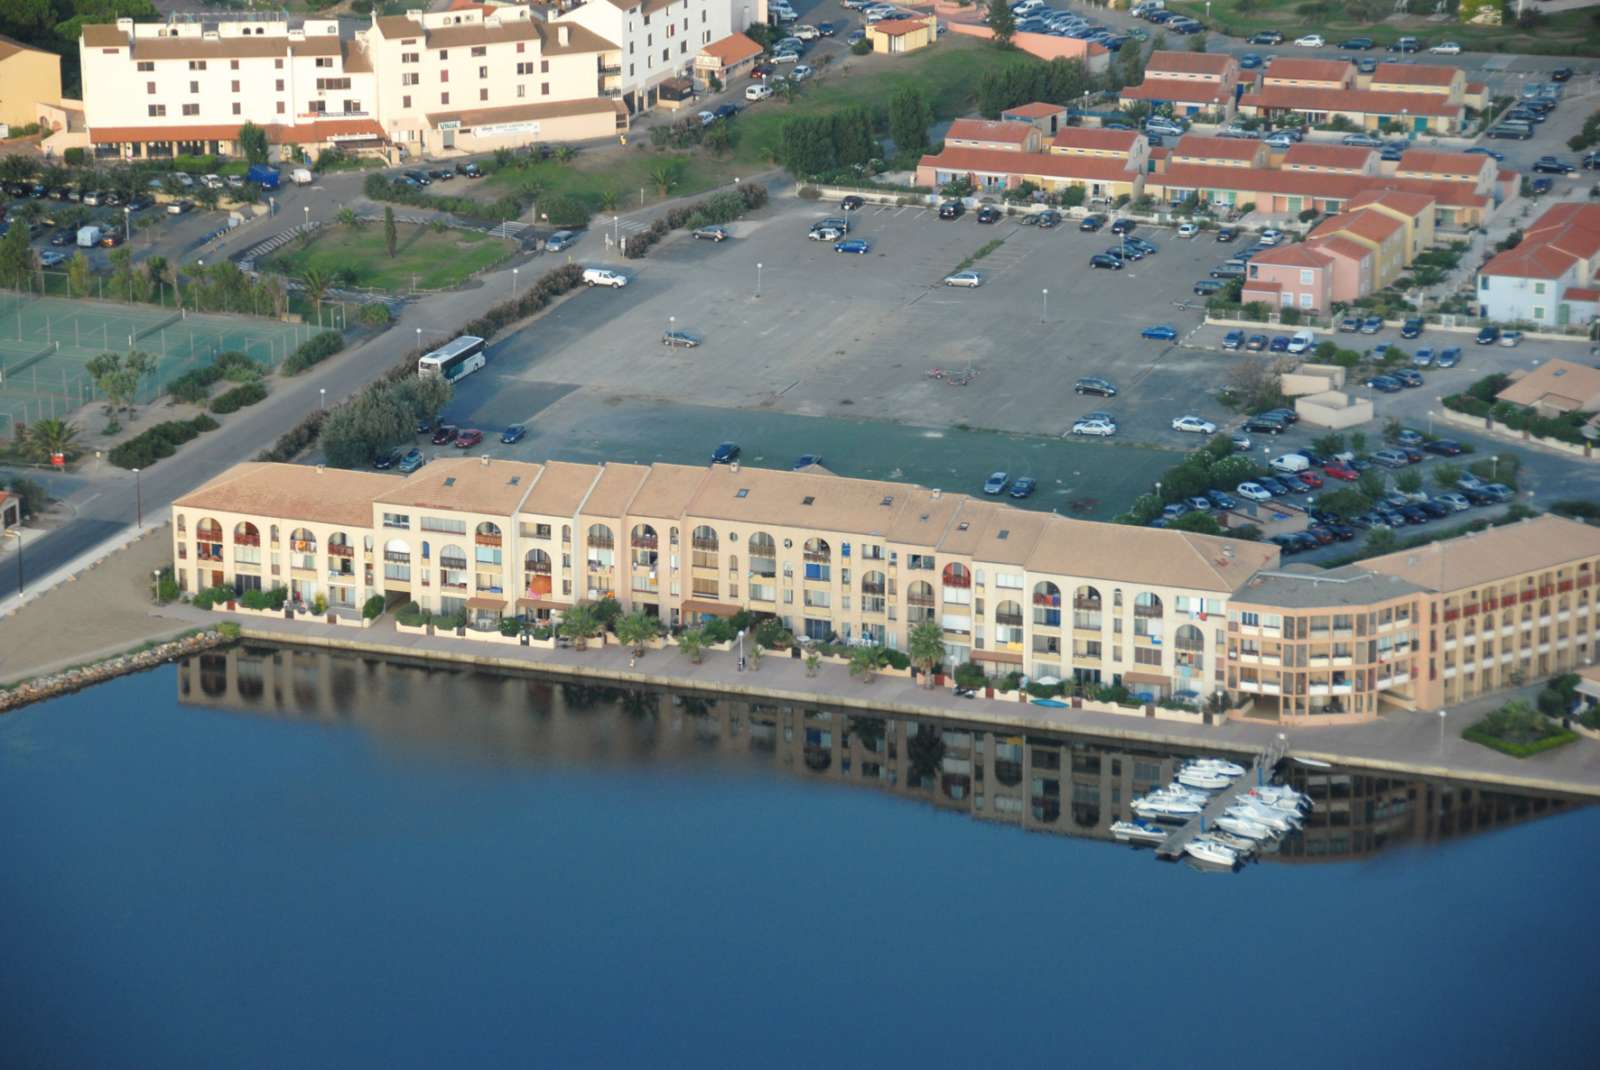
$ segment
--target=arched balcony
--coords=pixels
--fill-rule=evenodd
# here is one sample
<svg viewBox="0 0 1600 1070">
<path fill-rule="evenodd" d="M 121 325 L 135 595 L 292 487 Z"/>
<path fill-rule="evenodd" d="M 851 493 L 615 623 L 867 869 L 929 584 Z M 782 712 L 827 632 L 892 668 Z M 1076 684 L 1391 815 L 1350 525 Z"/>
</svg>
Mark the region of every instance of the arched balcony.
<svg viewBox="0 0 1600 1070">
<path fill-rule="evenodd" d="M 1102 602 L 1100 592 L 1094 587 L 1086 585 L 1076 589 L 1073 600 L 1074 616 L 1073 627 L 1099 631 L 1102 627 Z"/>
<path fill-rule="evenodd" d="M 868 571 L 861 576 L 861 610 L 865 613 L 883 614 L 886 610 L 886 602 L 887 584 L 885 574 L 879 571 Z"/>
<path fill-rule="evenodd" d="M 1054 628 L 1059 628 L 1061 624 L 1061 609 L 1062 597 L 1059 587 L 1050 581 L 1041 581 L 1035 585 L 1033 593 L 1033 614 L 1035 626 Z"/>
<path fill-rule="evenodd" d="M 778 548 L 772 535 L 759 531 L 751 534 L 747 542 L 747 547 L 749 570 L 753 577 L 775 578 L 777 574 L 776 552 Z"/>
<path fill-rule="evenodd" d="M 233 550 L 235 564 L 252 564 L 259 565 L 261 561 L 261 539 L 259 530 L 254 524 L 247 521 L 242 521 L 235 525 L 233 536 Z"/>
<path fill-rule="evenodd" d="M 221 525 L 214 518 L 203 518 L 195 525 L 196 557 L 199 561 L 220 563 L 223 559 L 223 537 Z"/>
<path fill-rule="evenodd" d="M 1175 665 L 1185 667 L 1195 672 L 1201 672 L 1204 668 L 1204 634 L 1200 628 L 1191 624 L 1186 624 L 1179 627 L 1174 635 L 1173 644 L 1175 652 Z"/>
<path fill-rule="evenodd" d="M 932 585 L 926 581 L 918 580 L 908 585 L 906 598 L 907 610 L 907 620 L 914 625 L 937 618 L 935 593 Z"/>
<path fill-rule="evenodd" d="M 524 585 L 525 597 L 532 599 L 546 599 L 551 596 L 553 585 L 553 564 L 551 556 L 544 550 L 536 548 L 526 552 L 524 563 Z"/>
<path fill-rule="evenodd" d="M 317 551 L 317 541 L 315 536 L 309 529 L 302 527 L 294 530 L 289 537 L 290 565 L 291 569 L 298 569 L 316 571 L 317 567 L 316 555 Z"/>
<path fill-rule="evenodd" d="M 994 632 L 996 649 L 1005 649 L 1015 652 L 1022 650 L 1024 619 L 1022 605 L 1014 600 L 1005 600 L 996 604 L 994 615 L 995 628 Z"/>
<path fill-rule="evenodd" d="M 692 565 L 696 567 L 714 569 L 718 567 L 719 538 L 716 530 L 707 525 L 700 525 L 693 530 L 691 537 Z"/>
<path fill-rule="evenodd" d="M 469 561 L 464 548 L 454 544 L 446 544 L 440 547 L 438 555 L 439 583 L 441 594 L 457 597 L 464 595 L 468 588 L 468 575 Z"/>
<path fill-rule="evenodd" d="M 806 541 L 803 547 L 803 560 L 806 580 L 830 581 L 831 577 L 831 547 L 827 541 L 819 538 L 811 538 Z"/>
<path fill-rule="evenodd" d="M 328 558 L 328 571 L 331 577 L 354 577 L 354 546 L 345 532 L 336 532 L 329 536 L 327 548 Z"/>
<path fill-rule="evenodd" d="M 411 552 L 409 542 L 400 538 L 394 538 L 384 544 L 384 580 L 409 583 L 411 576 Z"/>
</svg>

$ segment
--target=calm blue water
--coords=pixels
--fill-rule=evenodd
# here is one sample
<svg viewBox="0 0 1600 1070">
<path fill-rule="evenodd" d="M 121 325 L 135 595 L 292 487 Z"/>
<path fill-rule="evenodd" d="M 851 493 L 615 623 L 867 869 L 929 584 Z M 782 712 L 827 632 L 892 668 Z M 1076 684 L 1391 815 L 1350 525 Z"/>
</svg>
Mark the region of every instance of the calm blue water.
<svg viewBox="0 0 1600 1070">
<path fill-rule="evenodd" d="M 826 785 L 718 754 L 663 747 L 653 728 L 613 748 L 605 720 L 580 740 L 509 685 L 475 679 L 469 687 L 507 707 L 482 716 L 450 706 L 408 707 L 403 672 L 386 674 L 385 706 L 322 721 L 227 712 L 177 701 L 178 669 L 171 666 L 0 719 L 0 1066 L 13 1067 L 908 1066 L 1207 1066 L 1260 1060 L 1283 1066 L 1593 1066 L 1586 1007 L 1600 991 L 1600 931 L 1581 920 L 1600 877 L 1600 809 L 1573 810 L 1425 848 L 1400 845 L 1353 863 L 1261 863 L 1236 874 L 1206 875 L 1104 842 L 1030 833 L 866 789 Z"/>
</svg>

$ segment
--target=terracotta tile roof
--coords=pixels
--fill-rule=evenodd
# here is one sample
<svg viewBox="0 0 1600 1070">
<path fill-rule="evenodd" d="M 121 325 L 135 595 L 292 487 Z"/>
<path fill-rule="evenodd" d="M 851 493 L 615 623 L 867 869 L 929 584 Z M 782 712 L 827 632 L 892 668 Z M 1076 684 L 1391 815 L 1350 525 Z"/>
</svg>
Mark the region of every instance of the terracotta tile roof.
<svg viewBox="0 0 1600 1070">
<path fill-rule="evenodd" d="M 1295 80 L 1300 81 L 1341 83 L 1353 73 L 1354 67 L 1347 61 L 1286 56 L 1277 56 L 1270 61 L 1264 72 L 1264 79 Z"/>
<path fill-rule="evenodd" d="M 1371 257 L 1373 251 L 1368 247 L 1360 244 L 1340 234 L 1309 238 L 1304 244 L 1330 256 L 1341 256 L 1359 263 Z"/>
<path fill-rule="evenodd" d="M 1278 565 L 1279 552 L 1273 544 L 1123 525 L 1106 524 L 1055 517 L 1028 562 L 1028 570 L 1133 584 L 1180 587 L 1232 593 L 1258 570 Z"/>
<path fill-rule="evenodd" d="M 926 166 L 948 171 L 990 174 L 1015 174 L 1019 176 L 1130 182 L 1135 180 L 1139 172 L 1130 168 L 1127 160 L 1121 158 L 1039 153 L 1020 153 L 1004 150 L 947 147 L 937 156 L 922 156 L 918 167 Z"/>
<path fill-rule="evenodd" d="M 759 55 L 764 49 L 743 33 L 736 32 L 705 46 L 700 50 L 700 54 L 718 60 L 723 67 L 732 66 Z"/>
<path fill-rule="evenodd" d="M 137 127 L 95 127 L 90 130 L 90 142 L 97 144 L 135 143 L 190 140 L 201 141 L 236 141 L 242 124 L 230 124 L 177 124 Z M 350 119 L 333 118 L 293 125 L 267 124 L 262 127 L 271 144 L 320 144 L 336 139 L 374 138 L 387 140 L 387 135 L 377 120 L 368 118 Z"/>
<path fill-rule="evenodd" d="M 1445 174 L 1478 177 L 1486 168 L 1493 169 L 1494 163 L 1492 157 L 1480 155 L 1416 149 L 1403 151 L 1396 173 L 1415 172 L 1426 174 Z"/>
<path fill-rule="evenodd" d="M 1526 372 L 1514 372 L 1512 382 L 1496 395 L 1497 399 L 1525 406 L 1540 404 L 1565 411 L 1592 410 L 1600 406 L 1600 370 L 1561 359 L 1552 359 Z"/>
<path fill-rule="evenodd" d="M 1255 160 L 1262 147 L 1261 142 L 1251 139 L 1225 138 L 1186 134 L 1174 145 L 1171 154 L 1172 158 L 1188 157 L 1232 160 L 1249 162 Z"/>
<path fill-rule="evenodd" d="M 1304 243 L 1293 243 L 1270 248 L 1256 255 L 1251 261 L 1252 265 L 1263 264 L 1322 269 L 1326 269 L 1329 265 L 1325 255 L 1314 249 L 1308 248 Z"/>
<path fill-rule="evenodd" d="M 1450 592 L 1566 564 L 1578 558 L 1600 554 L 1600 528 L 1550 514 L 1363 561 L 1362 566 L 1369 570 L 1396 576 L 1434 591 Z"/>
<path fill-rule="evenodd" d="M 1167 102 L 1212 104 L 1226 102 L 1232 96 L 1227 87 L 1217 82 L 1193 81 L 1148 75 L 1141 84 L 1124 88 L 1120 94 L 1121 99 L 1169 101 Z"/>
<path fill-rule="evenodd" d="M 572 517 L 576 515 L 583 501 L 601 474 L 600 465 L 553 461 L 545 463 L 539 477 L 518 510 L 523 513 L 557 517 Z"/>
<path fill-rule="evenodd" d="M 1489 197 L 1475 193 L 1467 183 L 1392 178 L 1376 176 L 1253 168 L 1220 167 L 1197 164 L 1172 164 L 1165 172 L 1147 176 L 1149 185 L 1194 189 L 1230 190 L 1291 196 L 1308 196 L 1343 201 L 1363 192 L 1391 189 L 1426 193 L 1433 196 L 1438 203 L 1453 207 L 1486 207 Z"/>
<path fill-rule="evenodd" d="M 896 19 L 879 21 L 875 26 L 869 26 L 867 31 L 877 33 L 882 36 L 897 37 L 921 30 L 926 30 L 929 26 L 929 20 L 924 18 L 914 18 L 910 19 Z"/>
<path fill-rule="evenodd" d="M 1465 86 L 1465 92 L 1469 95 L 1477 96 L 1487 92 L 1487 87 L 1485 83 L 1477 82 L 1468 82 Z"/>
<path fill-rule="evenodd" d="M 1432 209 L 1435 202 L 1433 196 L 1423 193 L 1394 190 L 1370 190 L 1359 194 L 1347 201 L 1345 206 L 1347 210 L 1370 206 L 1381 206 L 1390 208 L 1415 218 Z"/>
<path fill-rule="evenodd" d="M 1273 294 L 1280 293 L 1282 289 L 1282 283 L 1261 279 L 1245 281 L 1241 293 L 1256 293 Z"/>
<path fill-rule="evenodd" d="M 656 463 L 628 506 L 629 515 L 648 518 L 675 519 L 685 514 L 689 504 L 709 474 L 708 466 L 690 466 Z"/>
<path fill-rule="evenodd" d="M 1524 233 L 1530 236 L 1549 230 L 1565 228 L 1571 226 L 1582 226 L 1592 229 L 1600 229 L 1600 204 L 1592 204 L 1585 202 L 1563 202 L 1550 207 L 1524 229 Z"/>
<path fill-rule="evenodd" d="M 287 464 L 251 462 L 237 465 L 173 502 L 174 507 L 237 513 L 311 522 L 371 527 L 373 519 L 372 500 L 397 487 L 405 480 L 399 475 Z"/>
<path fill-rule="evenodd" d="M 952 122 L 945 140 L 997 142 L 1007 142 L 1021 145 L 1037 132 L 1028 123 L 959 118 Z"/>
<path fill-rule="evenodd" d="M 1447 97 L 1439 94 L 1421 93 L 1377 92 L 1355 89 L 1331 89 L 1307 87 L 1264 86 L 1257 91 L 1245 93 L 1240 102 L 1242 106 L 1271 108 L 1296 111 L 1341 112 L 1390 116 L 1398 116 L 1403 113 L 1425 116 L 1460 117 L 1464 105 L 1450 103 Z"/>
<path fill-rule="evenodd" d="M 1563 296 L 1563 300 L 1592 302 L 1600 301 L 1600 289 L 1575 287 L 1568 287 Z"/>
<path fill-rule="evenodd" d="M 650 471 L 649 466 L 621 463 L 608 463 L 602 469 L 600 477 L 586 497 L 581 507 L 582 516 L 589 517 L 623 518 L 626 514 L 630 503 L 641 488 Z"/>
<path fill-rule="evenodd" d="M 1146 64 L 1147 76 L 1159 78 L 1164 73 L 1191 75 L 1213 75 L 1221 78 L 1235 61 L 1230 56 L 1220 53 L 1203 53 L 1184 51 L 1161 50 L 1152 52 Z"/>
<path fill-rule="evenodd" d="M 1294 144 L 1287 150 L 1283 162 L 1285 168 L 1294 167 L 1340 169 L 1347 169 L 1360 172 L 1368 168 L 1376 150 L 1365 147 L 1303 142 Z"/>
<path fill-rule="evenodd" d="M 1368 209 L 1340 214 L 1324 221 L 1311 232 L 1312 236 L 1333 235 L 1343 233 L 1348 233 L 1380 244 L 1404 229 L 1405 224 L 1389 215 Z"/>
<path fill-rule="evenodd" d="M 0 34 L 0 61 L 21 52 L 34 52 L 42 54 L 53 54 Z"/>
<path fill-rule="evenodd" d="M 619 46 L 580 24 L 573 22 L 561 22 L 548 25 L 534 19 L 541 42 L 541 52 L 546 55 L 562 55 L 612 51 L 619 51 Z M 568 41 L 563 45 L 560 40 L 560 32 L 564 27 L 568 32 Z"/>
<path fill-rule="evenodd" d="M 457 121 L 464 129 L 483 125 L 604 113 L 621 114 L 622 105 L 620 101 L 604 98 L 592 98 L 577 100 L 544 102 L 428 113 L 427 119 L 436 129 L 441 121 Z"/>
<path fill-rule="evenodd" d="M 364 41 L 360 40 L 353 40 L 348 43 L 344 57 L 343 66 L 345 73 L 373 73 L 374 69 L 370 54 Z"/>
<path fill-rule="evenodd" d="M 1066 127 L 1059 130 L 1051 142 L 1051 150 L 1080 150 L 1096 152 L 1112 151 L 1126 154 L 1131 151 L 1142 136 L 1135 131 L 1125 131 L 1078 127 Z"/>
<path fill-rule="evenodd" d="M 400 485 L 388 488 L 373 498 L 378 503 L 510 517 L 541 477 L 543 465 L 525 462 L 491 459 L 487 464 L 481 457 L 463 456 L 430 463 L 404 479 Z"/>
<path fill-rule="evenodd" d="M 1149 158 L 1152 160 L 1164 160 L 1170 155 L 1171 149 L 1165 146 L 1157 146 L 1149 150 Z"/>
<path fill-rule="evenodd" d="M 1379 63 L 1371 79 L 1371 85 L 1423 85 L 1449 87 L 1457 75 L 1461 73 L 1459 68 L 1443 66 L 1416 64 Z"/>
<path fill-rule="evenodd" d="M 1026 119 L 1047 118 L 1067 110 L 1066 106 L 1040 102 L 1034 102 L 1003 110 L 1002 116 L 1016 116 Z"/>
<path fill-rule="evenodd" d="M 1480 275 L 1520 278 L 1557 279 L 1570 270 L 1577 258 L 1554 248 L 1545 243 L 1525 241 L 1517 247 L 1498 253 L 1487 261 L 1479 270 Z"/>
<path fill-rule="evenodd" d="M 113 24 L 92 24 L 83 26 L 81 30 L 81 41 L 85 47 L 99 48 L 127 47 L 129 43 L 129 36 Z"/>
</svg>

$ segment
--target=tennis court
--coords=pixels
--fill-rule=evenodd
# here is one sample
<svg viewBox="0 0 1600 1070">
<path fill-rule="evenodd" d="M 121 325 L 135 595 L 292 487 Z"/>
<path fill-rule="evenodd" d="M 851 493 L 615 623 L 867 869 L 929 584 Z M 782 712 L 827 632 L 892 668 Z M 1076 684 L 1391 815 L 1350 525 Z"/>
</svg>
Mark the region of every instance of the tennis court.
<svg viewBox="0 0 1600 1070">
<path fill-rule="evenodd" d="M 174 378 L 226 351 L 241 352 L 270 370 L 283 361 L 296 347 L 317 332 L 314 327 L 244 316 L 192 313 L 184 310 L 81 299 L 31 296 L 0 292 L 0 437 L 11 437 L 17 424 L 52 417 L 64 417 L 99 398 L 86 365 L 101 353 L 143 351 L 157 357 L 157 372 L 142 383 L 136 401 L 145 405 L 160 396 Z"/>
</svg>

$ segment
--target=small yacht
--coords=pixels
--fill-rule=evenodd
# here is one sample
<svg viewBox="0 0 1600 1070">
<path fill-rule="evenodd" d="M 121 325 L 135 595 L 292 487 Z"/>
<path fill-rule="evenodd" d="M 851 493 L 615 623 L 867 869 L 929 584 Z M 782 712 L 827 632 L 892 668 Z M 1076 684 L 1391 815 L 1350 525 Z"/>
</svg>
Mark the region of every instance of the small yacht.
<svg viewBox="0 0 1600 1070">
<path fill-rule="evenodd" d="M 1206 792 L 1186 787 L 1175 782 L 1162 788 L 1153 789 L 1143 797 L 1148 799 L 1161 798 L 1184 799 L 1203 805 L 1210 801 L 1211 795 Z"/>
<path fill-rule="evenodd" d="M 1231 782 L 1231 778 L 1225 775 L 1191 767 L 1182 770 L 1178 775 L 1178 782 L 1184 786 L 1206 790 L 1218 790 L 1228 787 Z"/>
<path fill-rule="evenodd" d="M 1126 821 L 1118 820 L 1109 827 L 1116 840 L 1127 842 L 1157 844 L 1164 842 L 1170 834 L 1169 830 L 1142 820 Z"/>
<path fill-rule="evenodd" d="M 1210 839 L 1231 849 L 1241 856 L 1248 856 L 1256 851 L 1257 845 L 1255 841 L 1223 831 L 1215 831 L 1208 834 Z"/>
<path fill-rule="evenodd" d="M 1202 806 L 1192 801 L 1166 798 L 1136 799 L 1130 806 L 1140 817 L 1147 817 L 1185 820 L 1199 815 L 1202 811 Z"/>
<path fill-rule="evenodd" d="M 1292 826 L 1286 818 L 1274 814 L 1270 814 L 1251 807 L 1243 806 L 1232 806 L 1227 808 L 1225 812 L 1226 816 L 1245 819 L 1267 827 L 1278 833 L 1288 832 Z"/>
<path fill-rule="evenodd" d="M 1188 762 L 1186 767 L 1206 770 L 1210 772 L 1219 773 L 1231 777 L 1236 777 L 1244 775 L 1246 769 L 1236 763 L 1225 760 L 1213 758 L 1198 758 Z"/>
<path fill-rule="evenodd" d="M 1237 805 L 1253 809 L 1265 815 L 1270 815 L 1281 818 L 1297 826 L 1303 822 L 1304 814 L 1293 806 L 1271 804 L 1263 801 L 1256 797 L 1247 795 L 1240 797 L 1236 800 Z"/>
<path fill-rule="evenodd" d="M 1251 789 L 1248 796 L 1281 808 L 1309 811 L 1315 807 L 1310 797 L 1285 786 L 1275 785 L 1262 785 Z"/>
<path fill-rule="evenodd" d="M 1273 831 L 1264 825 L 1246 818 L 1230 816 L 1223 816 L 1216 820 L 1217 827 L 1229 833 L 1253 841 L 1262 841 L 1272 838 Z"/>
<path fill-rule="evenodd" d="M 1217 842 L 1203 838 L 1197 838 L 1184 845 L 1185 853 L 1200 861 L 1230 867 L 1237 865 L 1240 857 L 1237 852 Z"/>
</svg>

